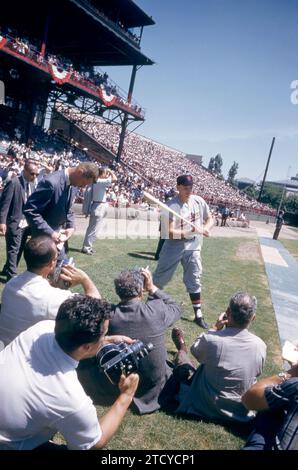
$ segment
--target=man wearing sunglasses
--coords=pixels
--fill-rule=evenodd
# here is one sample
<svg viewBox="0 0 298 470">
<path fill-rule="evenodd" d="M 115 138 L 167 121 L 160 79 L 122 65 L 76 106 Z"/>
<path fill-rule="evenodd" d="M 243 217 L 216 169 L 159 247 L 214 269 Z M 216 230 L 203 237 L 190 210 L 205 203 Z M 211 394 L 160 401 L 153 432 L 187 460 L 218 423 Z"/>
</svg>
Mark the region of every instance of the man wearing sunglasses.
<svg viewBox="0 0 298 470">
<path fill-rule="evenodd" d="M 0 234 L 5 235 L 6 241 L 6 261 L 1 274 L 5 276 L 8 280 L 17 275 L 17 266 L 22 255 L 25 244 L 30 232 L 23 212 L 25 204 L 28 198 L 34 190 L 34 182 L 38 174 L 38 169 L 37 164 L 31 161 L 27 161 L 20 176 L 13 178 L 5 187 L 1 196 L 0 203 Z"/>
</svg>

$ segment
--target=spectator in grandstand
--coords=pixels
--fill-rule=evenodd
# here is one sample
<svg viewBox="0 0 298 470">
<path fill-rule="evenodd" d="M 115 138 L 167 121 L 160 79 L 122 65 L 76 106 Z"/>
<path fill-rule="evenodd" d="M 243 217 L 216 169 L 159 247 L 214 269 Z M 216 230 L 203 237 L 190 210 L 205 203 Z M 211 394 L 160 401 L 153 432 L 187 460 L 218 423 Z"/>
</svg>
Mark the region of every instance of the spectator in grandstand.
<svg viewBox="0 0 298 470">
<path fill-rule="evenodd" d="M 298 450 L 298 364 L 296 363 L 286 372 L 280 372 L 279 374 L 264 378 L 259 381 L 255 384 L 243 395 L 242 401 L 247 409 L 259 411 L 255 423 L 254 428 L 247 440 L 244 450 Z"/>
<path fill-rule="evenodd" d="M 91 163 L 82 163 L 75 167 L 51 173 L 39 182 L 36 190 L 29 198 L 26 204 L 24 212 L 27 219 L 28 223 L 32 230 L 33 235 L 45 234 L 50 236 L 58 245 L 70 238 L 74 231 L 74 216 L 71 207 L 75 196 L 73 186 L 78 187 L 84 187 L 96 181 L 98 176 L 98 165 Z M 59 258 L 63 258 L 64 252 L 62 247 Z M 66 228 L 62 230 L 64 223 Z"/>
<path fill-rule="evenodd" d="M 54 167 L 46 162 L 47 161 L 42 161 L 44 162 L 40 162 L 40 164 L 42 167 L 42 168 L 39 172 L 37 180 L 38 180 L 38 182 L 42 180 L 43 178 L 49 174 L 54 171 Z"/>
<path fill-rule="evenodd" d="M 34 190 L 34 181 L 38 174 L 38 169 L 35 163 L 30 162 L 26 162 L 23 171 L 19 177 L 14 177 L 5 187 L 2 193 L 0 201 L 0 233 L 5 235 L 6 243 L 6 261 L 1 274 L 6 276 L 8 280 L 17 275 L 17 266 L 22 255 L 23 249 L 30 232 L 24 214 L 24 207 L 27 199 Z"/>
<path fill-rule="evenodd" d="M 114 280 L 116 292 L 120 299 L 120 303 L 115 307 L 115 311 L 110 321 L 108 333 L 112 335 L 126 334 L 135 339 L 141 340 L 145 343 L 151 342 L 154 347 L 150 354 L 139 363 L 140 384 L 133 400 L 133 409 L 140 414 L 150 413 L 160 409 L 159 396 L 167 380 L 171 374 L 171 370 L 166 362 L 167 356 L 165 345 L 165 335 L 167 328 L 180 318 L 181 310 L 177 303 L 167 294 L 157 288 L 153 283 L 150 271 L 146 269 L 136 268 L 123 271 Z M 79 369 L 79 377 L 87 393 L 99 404 L 105 404 L 106 397 L 114 398 L 117 394 L 117 388 L 112 386 L 104 374 L 99 374 L 97 364 L 90 363 Z M 144 292 L 149 292 L 148 300 L 143 301 Z"/>
<path fill-rule="evenodd" d="M 207 329 L 208 325 L 203 317 L 201 309 L 201 275 L 202 271 L 201 258 L 202 234 L 209 237 L 209 230 L 213 224 L 213 220 L 206 202 L 200 197 L 192 194 L 193 183 L 193 179 L 191 175 L 182 175 L 177 178 L 177 187 L 178 195 L 169 201 L 168 206 L 177 213 L 192 223 L 197 225 L 198 229 L 192 227 L 182 223 L 180 219 L 176 218 L 170 213 L 163 214 L 170 218 L 162 223 L 169 226 L 168 230 L 162 228 L 162 232 L 164 231 L 165 242 L 161 250 L 157 267 L 153 277 L 155 285 L 162 288 L 170 281 L 180 261 L 184 271 L 183 280 L 190 297 L 194 311 L 195 316 L 194 321 L 201 327 Z"/>
<path fill-rule="evenodd" d="M 277 240 L 281 229 L 284 222 L 283 215 L 284 215 L 284 211 L 282 210 L 280 210 L 276 219 L 276 225 L 275 230 L 273 235 L 273 239 L 276 240 Z"/>
<path fill-rule="evenodd" d="M 134 178 L 139 178 L 143 185 L 143 189 L 149 189 L 158 198 L 163 200 L 165 194 L 173 185 L 177 174 L 191 174 L 198 183 L 194 185 L 194 192 L 198 192 L 209 204 L 233 207 L 238 206 L 245 210 L 269 214 L 273 214 L 273 209 L 254 200 L 249 200 L 248 197 L 213 175 L 201 166 L 188 160 L 183 153 L 172 149 L 135 133 L 131 133 L 126 136 L 123 151 L 123 166 L 117 170 L 119 180 L 124 183 L 125 189 L 131 193 L 138 183 Z M 118 125 L 108 125 L 102 118 L 85 115 L 82 121 L 82 114 L 72 107 L 64 105 L 59 105 L 59 111 L 66 115 L 68 119 L 75 122 L 113 153 L 117 151 L 121 129 Z"/>
<path fill-rule="evenodd" d="M 96 409 L 78 381 L 76 369 L 80 360 L 93 357 L 105 342 L 133 342 L 130 338 L 121 336 L 105 337 L 112 306 L 103 300 L 79 295 L 62 302 L 55 321 L 42 321 L 22 333 L 0 353 L 0 400 L 2 405 L 0 411 L 0 449 L 30 450 L 35 449 L 49 450 L 57 446 L 49 441 L 59 431 L 66 440 L 68 450 L 99 449 L 106 445 L 117 430 L 132 400 L 138 385 L 138 374 L 132 374 L 126 377 L 122 375 L 119 382 L 120 395 L 108 412 L 98 419 Z"/>
<path fill-rule="evenodd" d="M 48 278 L 55 268 L 58 254 L 56 245 L 52 238 L 45 235 L 30 238 L 25 246 L 24 251 L 24 256 L 27 266 L 27 270 L 10 280 L 5 286 L 2 295 L 1 304 L 0 327 L 0 339 L 6 345 L 16 338 L 20 333 L 41 320 L 51 320 L 55 319 L 58 309 L 63 301 L 75 295 L 71 291 L 56 287 L 50 285 Z M 61 269 L 60 278 L 71 286 L 82 285 L 85 294 L 96 298 L 100 298 L 99 292 L 87 274 L 83 271 L 73 266 L 67 265 Z"/>
<path fill-rule="evenodd" d="M 246 227 L 245 228 L 249 227 L 250 222 L 249 218 L 248 220 L 247 218 L 243 212 L 242 211 L 237 219 L 238 222 L 239 220 L 242 224 L 242 227 Z"/>
<path fill-rule="evenodd" d="M 187 350 L 182 331 L 178 328 L 174 328 L 172 332 L 172 338 L 178 350 L 175 360 L 176 367 L 173 374 L 172 386 L 180 388 L 178 398 L 179 403 L 176 412 L 199 416 L 204 418 L 243 422 L 248 422 L 254 417 L 254 413 L 247 410 L 241 402 L 241 397 L 256 380 L 256 377 L 262 373 L 266 355 L 266 345 L 260 338 L 248 331 L 249 327 L 256 315 L 256 298 L 244 292 L 237 292 L 231 299 L 226 312 L 221 314 L 213 328 L 206 333 L 202 333 L 195 341 L 191 348 L 191 352 L 201 365 L 196 370 L 187 354 Z"/>
<path fill-rule="evenodd" d="M 90 208 L 87 212 L 91 211 L 90 212 L 89 224 L 86 230 L 85 237 L 83 242 L 82 253 L 89 255 L 93 255 L 93 243 L 97 236 L 103 219 L 106 211 L 106 190 L 112 183 L 117 181 L 117 177 L 113 171 L 104 167 L 99 169 L 99 176 L 97 182 L 92 185 L 90 197 Z"/>
</svg>

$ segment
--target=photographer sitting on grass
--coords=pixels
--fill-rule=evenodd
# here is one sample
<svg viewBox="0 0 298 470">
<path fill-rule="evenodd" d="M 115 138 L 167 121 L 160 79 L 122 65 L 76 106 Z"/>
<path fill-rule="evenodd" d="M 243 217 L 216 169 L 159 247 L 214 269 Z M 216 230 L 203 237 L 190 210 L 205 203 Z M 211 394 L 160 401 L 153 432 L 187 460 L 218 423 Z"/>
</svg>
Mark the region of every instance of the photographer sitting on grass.
<svg viewBox="0 0 298 470">
<path fill-rule="evenodd" d="M 144 357 L 139 364 L 140 383 L 131 407 L 139 414 L 151 413 L 160 409 L 159 397 L 167 380 L 172 372 L 167 363 L 167 353 L 165 345 L 165 334 L 168 328 L 176 321 L 180 319 L 181 313 L 180 306 L 167 294 L 159 289 L 153 284 L 152 275 L 148 269 L 135 268 L 123 271 L 114 279 L 116 293 L 120 298 L 120 302 L 116 305 L 114 314 L 111 318 L 109 326 L 109 335 L 125 334 L 132 338 L 142 340 L 145 344 L 152 343 L 153 349 L 148 356 Z M 108 381 L 103 374 L 99 374 L 97 365 L 90 362 L 78 370 L 81 383 L 98 404 L 108 404 L 107 397 L 111 398 L 117 396 L 117 388 Z M 147 299 L 142 298 L 147 291 L 149 295 Z"/>
<path fill-rule="evenodd" d="M 138 374 L 132 374 L 127 377 L 122 375 L 119 383 L 120 395 L 111 408 L 99 420 L 91 399 L 87 396 L 78 380 L 76 370 L 80 360 L 93 357 L 104 343 L 123 342 L 132 343 L 131 338 L 120 336 L 106 337 L 111 310 L 111 305 L 105 301 L 82 295 L 76 295 L 61 304 L 55 321 L 42 321 L 22 333 L 0 353 L 0 450 L 53 449 L 61 447 L 49 442 L 56 432 L 60 432 L 66 441 L 68 449 L 73 450 L 99 449 L 106 445 L 117 430 L 133 398 L 139 379 Z"/>
<path fill-rule="evenodd" d="M 0 339 L 6 346 L 23 331 L 41 320 L 51 320 L 55 319 L 59 307 L 63 301 L 76 295 L 70 291 L 51 286 L 47 278 L 52 273 L 55 268 L 58 254 L 56 244 L 50 236 L 44 235 L 32 238 L 27 243 L 24 250 L 24 256 L 27 266 L 27 270 L 10 280 L 5 286 L 2 295 L 2 302 L 0 320 Z M 62 268 L 60 277 L 65 281 L 69 282 L 71 286 L 82 285 L 85 294 L 95 298 L 100 298 L 100 295 L 96 287 L 88 276 L 84 271 L 69 265 Z"/>
</svg>

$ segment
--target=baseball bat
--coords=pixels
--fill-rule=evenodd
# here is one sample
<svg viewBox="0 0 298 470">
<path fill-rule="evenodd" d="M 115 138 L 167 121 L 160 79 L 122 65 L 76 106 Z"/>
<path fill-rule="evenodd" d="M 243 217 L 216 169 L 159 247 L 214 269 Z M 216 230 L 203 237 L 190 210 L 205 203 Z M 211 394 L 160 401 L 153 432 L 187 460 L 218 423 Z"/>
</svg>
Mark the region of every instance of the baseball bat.
<svg viewBox="0 0 298 470">
<path fill-rule="evenodd" d="M 200 228 L 193 223 L 188 220 L 172 209 L 170 208 L 165 204 L 160 201 L 152 195 L 146 191 L 143 191 L 144 195 L 149 201 L 153 202 L 168 212 L 174 215 L 184 222 L 188 224 L 192 227 L 196 229 L 196 231 L 202 234 L 203 234 L 203 229 Z"/>
</svg>

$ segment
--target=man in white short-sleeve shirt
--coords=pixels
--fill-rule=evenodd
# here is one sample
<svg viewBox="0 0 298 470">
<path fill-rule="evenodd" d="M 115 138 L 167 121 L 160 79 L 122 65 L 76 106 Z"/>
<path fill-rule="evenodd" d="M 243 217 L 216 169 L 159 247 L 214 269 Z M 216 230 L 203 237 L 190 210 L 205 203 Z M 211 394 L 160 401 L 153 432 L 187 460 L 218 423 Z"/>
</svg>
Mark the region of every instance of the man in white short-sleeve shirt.
<svg viewBox="0 0 298 470">
<path fill-rule="evenodd" d="M 75 295 L 70 291 L 51 286 L 47 278 L 55 267 L 57 258 L 57 248 L 55 243 L 48 235 L 42 235 L 37 237 L 33 237 L 26 245 L 24 251 L 24 256 L 27 266 L 27 270 L 9 281 L 4 288 L 2 296 L 2 302 L 0 320 L 0 339 L 6 346 L 23 331 L 42 320 L 54 320 L 59 307 L 64 300 Z M 85 272 L 72 266 L 66 266 L 62 268 L 61 277 L 73 286 L 79 284 L 83 286 L 85 294 L 93 297 L 100 298 L 100 295 L 96 287 Z"/>
<path fill-rule="evenodd" d="M 105 337 L 112 308 L 107 302 L 87 296 L 77 295 L 63 303 L 60 307 L 55 321 L 42 321 L 22 333 L 0 353 L 0 450 L 12 449 L 17 450 L 34 449 L 47 443 L 56 432 L 60 432 L 66 441 L 68 450 L 85 450 L 102 448 L 116 432 L 132 400 L 138 384 L 138 374 L 132 374 L 127 377 L 122 375 L 119 383 L 120 395 L 108 412 L 98 420 L 96 410 L 91 400 L 85 393 L 77 378 L 76 369 L 80 360 L 93 357 L 104 342 L 133 342 L 130 338 L 119 336 Z"/>
</svg>

